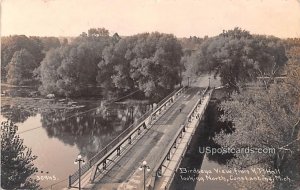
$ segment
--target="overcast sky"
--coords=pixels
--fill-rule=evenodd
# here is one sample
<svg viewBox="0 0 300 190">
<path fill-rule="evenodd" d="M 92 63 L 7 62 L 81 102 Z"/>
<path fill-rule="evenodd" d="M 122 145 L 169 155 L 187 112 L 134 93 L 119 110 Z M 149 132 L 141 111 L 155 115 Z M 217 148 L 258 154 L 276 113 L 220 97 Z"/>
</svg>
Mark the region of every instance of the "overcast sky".
<svg viewBox="0 0 300 190">
<path fill-rule="evenodd" d="M 12 34 L 18 34 L 46 36 L 76 36 L 92 27 L 104 27 L 112 33 L 117 32 L 121 35 L 130 35 L 145 32 L 157 31 L 167 33 L 172 33 L 179 37 L 197 36 L 202 37 L 206 35 L 213 36 L 221 33 L 223 29 L 227 30 L 232 29 L 237 26 L 250 31 L 251 33 L 272 35 L 284 38 L 289 37 L 300 37 L 300 0 L 2 0 L 1 7 L 1 34 L 4 36 Z"/>
</svg>

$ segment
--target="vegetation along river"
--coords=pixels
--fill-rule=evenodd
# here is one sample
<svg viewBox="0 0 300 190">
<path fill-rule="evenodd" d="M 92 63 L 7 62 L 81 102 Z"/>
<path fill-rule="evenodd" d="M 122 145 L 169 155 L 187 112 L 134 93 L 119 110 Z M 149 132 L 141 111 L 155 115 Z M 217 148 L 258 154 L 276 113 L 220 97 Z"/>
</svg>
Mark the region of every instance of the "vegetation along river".
<svg viewBox="0 0 300 190">
<path fill-rule="evenodd" d="M 32 149 L 32 154 L 38 156 L 34 163 L 38 170 L 34 177 L 40 180 L 40 185 L 44 188 L 53 188 L 55 189 L 67 186 L 67 177 L 76 170 L 78 166 L 73 163 L 79 153 L 86 159 L 87 161 L 104 147 L 127 127 L 128 127 L 133 120 L 140 117 L 147 109 L 146 103 L 142 101 L 138 102 L 122 104 L 123 103 L 107 103 L 106 101 L 93 99 L 89 100 L 80 100 L 82 99 L 71 100 L 61 99 L 57 100 L 21 97 L 2 97 L 2 109 L 0 117 L 1 121 L 8 119 L 12 120 L 18 127 L 18 133 L 21 139 L 24 139 L 24 145 Z M 131 118 L 129 113 L 132 113 L 133 118 Z"/>
</svg>

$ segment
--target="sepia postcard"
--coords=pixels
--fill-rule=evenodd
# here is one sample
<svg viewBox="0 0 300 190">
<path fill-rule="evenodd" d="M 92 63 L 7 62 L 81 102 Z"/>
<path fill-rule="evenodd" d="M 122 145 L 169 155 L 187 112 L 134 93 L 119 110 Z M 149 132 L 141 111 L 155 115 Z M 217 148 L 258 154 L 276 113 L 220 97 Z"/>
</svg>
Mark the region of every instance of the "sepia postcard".
<svg viewBox="0 0 300 190">
<path fill-rule="evenodd" d="M 10 190 L 29 189 L 58 190 L 276 190 L 300 190 L 300 0 L 294 0 L 3 0 L 1 4 L 1 162 L 1 189 Z"/>
</svg>

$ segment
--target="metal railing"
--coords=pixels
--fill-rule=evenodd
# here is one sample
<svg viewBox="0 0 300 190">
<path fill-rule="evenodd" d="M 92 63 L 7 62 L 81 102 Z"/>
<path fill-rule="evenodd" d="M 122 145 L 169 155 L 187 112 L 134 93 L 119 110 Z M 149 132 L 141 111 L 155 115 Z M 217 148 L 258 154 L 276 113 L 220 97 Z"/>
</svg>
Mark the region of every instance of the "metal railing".
<svg viewBox="0 0 300 190">
<path fill-rule="evenodd" d="M 169 145 L 166 150 L 169 150 L 164 153 L 162 158 L 159 161 L 160 164 L 155 167 L 153 171 L 155 172 L 154 177 L 161 177 L 162 175 L 162 169 L 166 160 L 170 160 L 171 155 L 173 147 L 174 148 L 176 148 L 178 140 L 182 138 L 183 134 L 186 130 L 186 128 L 188 128 L 192 118 L 195 117 L 195 115 L 194 115 L 197 110 L 199 105 L 201 105 L 201 99 L 199 99 L 195 105 L 192 110 L 188 115 L 187 119 L 176 134 L 172 141 L 171 140 L 172 144 Z M 173 178 L 174 178 L 175 172 L 178 168 L 180 163 L 183 158 L 182 155 L 176 164 L 175 169 L 170 176 L 171 178 L 167 183 L 165 186 L 165 188 L 166 190 L 169 186 Z M 198 123 L 202 117 L 203 113 L 202 111 L 200 115 L 197 115 L 196 118 L 198 119 Z M 204 96 L 207 92 L 209 90 L 208 86 L 202 93 L 203 98 Z M 208 104 L 211 96 L 210 96 L 204 107 L 207 107 Z M 185 146 L 185 148 L 183 152 L 183 156 L 184 155 L 186 151 L 188 146 Z M 190 143 L 191 139 L 192 138 L 190 138 L 187 143 L 187 145 Z M 155 182 L 155 180 L 152 181 Z"/>
<path fill-rule="evenodd" d="M 121 143 L 127 140 L 127 136 L 139 130 L 139 127 L 145 119 L 146 119 L 150 116 L 156 114 L 156 112 L 160 111 L 161 109 L 164 105 L 164 103 L 168 102 L 174 95 L 177 96 L 184 91 L 186 87 L 183 87 L 178 90 L 178 89 L 175 90 L 157 104 L 156 108 L 154 110 L 150 110 L 143 115 L 136 121 L 120 134 L 113 140 L 96 154 L 84 165 L 81 168 L 81 175 L 83 175 L 90 169 L 101 159 L 107 154 L 112 150 L 116 149 L 117 147 L 116 146 Z M 79 172 L 78 170 L 69 176 L 69 187 L 71 187 L 74 182 L 79 179 Z"/>
</svg>

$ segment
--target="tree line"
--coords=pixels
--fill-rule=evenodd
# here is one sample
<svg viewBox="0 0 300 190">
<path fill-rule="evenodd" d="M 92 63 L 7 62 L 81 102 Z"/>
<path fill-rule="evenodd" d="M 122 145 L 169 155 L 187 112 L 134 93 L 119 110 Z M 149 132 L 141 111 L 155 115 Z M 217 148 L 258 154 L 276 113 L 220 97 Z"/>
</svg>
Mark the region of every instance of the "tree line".
<svg viewBox="0 0 300 190">
<path fill-rule="evenodd" d="M 185 66 L 189 75 L 198 75 L 204 72 L 211 72 L 221 77 L 221 81 L 223 85 L 227 85 L 232 88 L 238 89 L 238 84 L 245 83 L 256 80 L 257 76 L 276 76 L 280 75 L 283 67 L 287 61 L 283 40 L 272 36 L 256 35 L 251 35 L 249 32 L 238 28 L 232 30 L 224 31 L 219 35 L 211 38 L 207 38 L 200 44 L 199 48 L 195 49 L 192 53 L 184 58 Z"/>
<path fill-rule="evenodd" d="M 103 28 L 92 29 L 85 33 L 85 32 L 68 43 L 62 43 L 56 38 L 51 38 L 52 40 L 36 37 L 14 36 L 7 37 L 2 41 L 3 47 L 2 51 L 3 63 L 1 67 L 2 75 L 2 80 L 14 85 L 24 85 L 36 82 L 40 85 L 39 91 L 44 95 L 51 94 L 68 97 L 85 96 L 87 88 L 100 86 L 108 92 L 113 95 L 135 90 L 139 90 L 144 92 L 145 96 L 159 98 L 164 96 L 174 89 L 175 85 L 179 84 L 181 80 L 181 74 L 182 68 L 180 64 L 182 49 L 178 40 L 173 34 L 164 34 L 156 32 L 152 33 L 144 33 L 122 38 L 116 33 L 110 37 L 108 31 Z"/>
<path fill-rule="evenodd" d="M 299 44 L 299 39 L 283 40 L 272 36 L 254 35 L 247 31 L 237 28 L 223 32 L 217 36 L 200 38 L 194 37 L 177 39 L 174 35 L 155 32 L 138 34 L 133 36 L 121 37 L 116 33 L 110 37 L 109 31 L 104 28 L 90 28 L 87 33 L 84 32 L 71 40 L 64 40 L 53 37 L 41 37 L 11 36 L 2 38 L 1 61 L 2 61 L 1 70 L 2 81 L 15 85 L 37 84 L 40 86 L 39 90 L 43 95 L 52 94 L 59 96 L 72 97 L 88 95 L 87 88 L 100 87 L 109 95 L 113 96 L 136 90 L 142 91 L 146 97 L 162 97 L 174 89 L 176 85 L 180 84 L 183 76 L 199 75 L 203 73 L 213 73 L 220 76 L 223 84 L 237 90 L 239 84 L 255 80 L 259 76 L 276 76 L 281 74 L 288 60 L 286 50 Z"/>
</svg>

